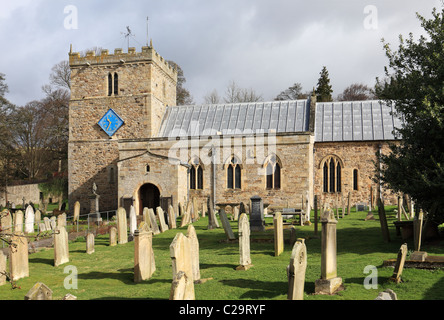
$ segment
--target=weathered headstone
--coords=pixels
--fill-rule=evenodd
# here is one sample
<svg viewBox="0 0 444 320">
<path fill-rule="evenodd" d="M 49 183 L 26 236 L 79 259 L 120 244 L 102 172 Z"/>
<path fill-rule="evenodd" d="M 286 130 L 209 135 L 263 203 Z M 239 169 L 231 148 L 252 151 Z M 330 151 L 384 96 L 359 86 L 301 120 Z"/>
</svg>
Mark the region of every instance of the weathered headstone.
<svg viewBox="0 0 444 320">
<path fill-rule="evenodd" d="M 275 256 L 279 256 L 284 250 L 284 246 L 283 225 L 283 220 L 281 212 L 276 212 L 273 219 L 274 229 L 274 242 Z"/>
<path fill-rule="evenodd" d="M 44 217 L 43 222 L 44 220 L 45 227 L 45 231 L 48 231 L 52 230 L 51 225 L 50 219 L 48 217 Z"/>
<path fill-rule="evenodd" d="M 186 209 L 184 213 L 181 218 L 181 223 L 180 227 L 183 227 L 191 223 L 191 219 L 192 211 L 193 210 L 192 206 L 190 202 L 188 202 Z"/>
<path fill-rule="evenodd" d="M 414 217 L 413 223 L 414 237 L 414 251 L 420 251 L 421 247 L 422 234 L 423 222 L 423 217 L 424 215 L 422 209 L 421 209 L 418 215 Z"/>
<path fill-rule="evenodd" d="M 73 222 L 74 224 L 78 224 L 80 216 L 80 202 L 78 201 L 76 201 L 74 205 L 73 216 Z"/>
<path fill-rule="evenodd" d="M 129 215 L 129 233 L 132 237 L 133 236 L 135 231 L 137 228 L 137 218 L 135 209 L 133 205 L 131 205 Z"/>
<path fill-rule="evenodd" d="M 199 251 L 199 244 L 196 232 L 194 227 L 192 224 L 188 226 L 187 233 L 187 238 L 189 239 L 191 251 L 191 261 L 193 272 L 193 279 L 194 283 L 199 282 L 200 278 L 200 272 Z"/>
<path fill-rule="evenodd" d="M 255 196 L 251 198 L 251 206 L 250 225 L 251 231 L 265 231 L 264 209 L 263 200 L 259 196 Z"/>
<path fill-rule="evenodd" d="M 138 228 L 134 234 L 134 282 L 138 283 L 151 277 L 155 270 L 154 255 L 152 245 L 152 238 L 153 234 L 149 227 L 147 223 L 143 221 L 140 224 Z"/>
<path fill-rule="evenodd" d="M 168 226 L 165 221 L 165 217 L 163 209 L 161 207 L 157 207 L 156 209 L 157 217 L 159 221 L 160 225 L 160 230 L 162 233 L 168 230 L 169 229 Z"/>
<path fill-rule="evenodd" d="M 400 249 L 398 253 L 397 260 L 395 266 L 394 272 L 390 280 L 399 283 L 401 282 L 401 278 L 406 258 L 407 252 L 408 251 L 407 244 L 403 244 Z"/>
<path fill-rule="evenodd" d="M 41 212 L 40 210 L 36 210 L 35 215 L 35 224 L 38 225 L 40 224 L 42 220 L 41 216 Z"/>
<path fill-rule="evenodd" d="M 290 247 L 293 247 L 297 240 L 297 231 L 295 227 L 296 226 L 291 226 L 290 231 L 290 240 L 289 238 Z"/>
<path fill-rule="evenodd" d="M 232 216 L 234 221 L 238 221 L 239 217 L 239 209 L 236 205 L 233 209 L 233 214 Z"/>
<path fill-rule="evenodd" d="M 176 217 L 173 206 L 171 205 L 169 205 L 168 210 L 168 215 L 169 229 L 176 229 Z"/>
<path fill-rule="evenodd" d="M 63 214 L 58 215 L 56 219 L 57 219 L 57 226 L 61 226 L 66 227 L 66 213 L 61 213 Z"/>
<path fill-rule="evenodd" d="M 23 232 L 24 216 L 23 212 L 20 210 L 18 211 L 16 211 L 14 215 L 14 232 Z"/>
<path fill-rule="evenodd" d="M 347 215 L 350 215 L 351 213 L 351 194 L 349 191 L 347 201 Z"/>
<path fill-rule="evenodd" d="M 337 277 L 337 244 L 336 233 L 337 221 L 334 216 L 334 212 L 328 207 L 324 212 L 321 220 L 322 224 L 322 234 L 321 241 L 322 239 L 321 252 L 321 278 L 315 281 L 315 292 L 318 294 L 333 294 L 342 287 L 342 278 Z"/>
<path fill-rule="evenodd" d="M 180 271 L 177 275 L 175 279 L 173 280 L 170 293 L 169 300 L 186 300 L 185 298 L 185 294 L 190 281 L 184 272 Z"/>
<path fill-rule="evenodd" d="M 393 290 L 389 289 L 388 289 L 383 292 L 380 292 L 377 298 L 373 299 L 376 300 L 397 300 L 397 296 L 395 292 Z"/>
<path fill-rule="evenodd" d="M 150 222 L 150 226 L 152 230 L 154 235 L 159 234 L 160 232 L 159 227 L 157 223 L 156 217 L 152 208 L 149 208 L 148 210 Z"/>
<path fill-rule="evenodd" d="M 93 233 L 88 233 L 86 237 L 86 252 L 87 254 L 91 254 L 95 252 L 95 237 Z"/>
<path fill-rule="evenodd" d="M 207 205 L 209 214 L 208 215 L 208 229 L 211 230 L 215 228 L 219 228 L 219 227 L 216 216 L 214 210 L 214 205 L 211 197 L 208 197 L 207 200 Z"/>
<path fill-rule="evenodd" d="M 289 286 L 287 298 L 289 300 L 303 300 L 304 298 L 305 277 L 307 265 L 307 254 L 306 247 L 304 239 L 298 239 L 298 240 L 293 247 L 291 255 L 290 264 L 288 270 L 288 276 Z"/>
<path fill-rule="evenodd" d="M 117 244 L 117 228 L 115 227 L 111 227 L 109 233 L 109 245 L 112 246 L 116 246 Z"/>
<path fill-rule="evenodd" d="M 50 226 L 51 230 L 55 230 L 57 226 L 57 218 L 56 216 L 52 216 L 49 220 L 50 222 Z"/>
<path fill-rule="evenodd" d="M 236 238 L 232 230 L 231 226 L 224 209 L 222 206 L 219 211 L 219 216 L 221 220 L 225 233 L 229 241 L 230 240 L 235 240 Z"/>
<path fill-rule="evenodd" d="M 183 272 L 187 280 L 184 285 L 183 292 L 182 296 L 183 300 L 194 300 L 195 298 L 194 286 L 193 271 L 191 259 L 191 249 L 190 240 L 185 236 L 181 233 L 177 233 L 173 241 L 170 246 L 170 255 L 172 259 L 173 283 L 179 280 L 180 272 Z"/>
<path fill-rule="evenodd" d="M 240 265 L 235 270 L 247 270 L 252 267 L 252 263 L 250 253 L 250 222 L 248 221 L 248 217 L 246 213 L 240 214 L 239 223 L 239 245 Z"/>
<path fill-rule="evenodd" d="M 124 244 L 128 242 L 127 220 L 126 211 L 123 207 L 119 207 L 117 211 L 117 227 L 118 243 L 120 244 Z"/>
<path fill-rule="evenodd" d="M 10 279 L 13 281 L 29 276 L 28 246 L 28 241 L 22 232 L 16 232 L 12 235 L 10 239 L 9 252 L 9 265 Z"/>
<path fill-rule="evenodd" d="M 6 283 L 7 279 L 6 280 L 7 264 L 7 257 L 1 249 L 0 252 L 0 286 L 4 285 Z"/>
<path fill-rule="evenodd" d="M 66 227 L 59 226 L 55 228 L 53 236 L 54 242 L 54 266 L 56 267 L 65 263 L 69 262 L 69 251 L 68 238 L 68 234 L 65 228 Z"/>
<path fill-rule="evenodd" d="M 390 235 L 388 227 L 386 215 L 383 202 L 382 201 L 379 197 L 378 200 L 378 211 L 381 228 L 384 242 L 390 242 Z"/>
<path fill-rule="evenodd" d="M 53 292 L 52 291 L 49 287 L 44 284 L 39 282 L 34 285 L 28 292 L 25 297 L 24 300 L 52 300 L 52 296 Z"/>
</svg>

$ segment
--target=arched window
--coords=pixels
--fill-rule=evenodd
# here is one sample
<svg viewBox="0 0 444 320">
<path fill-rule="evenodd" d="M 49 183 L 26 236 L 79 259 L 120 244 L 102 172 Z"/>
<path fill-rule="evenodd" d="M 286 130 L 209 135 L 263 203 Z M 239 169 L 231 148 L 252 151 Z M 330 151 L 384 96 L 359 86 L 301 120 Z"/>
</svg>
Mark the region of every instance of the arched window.
<svg viewBox="0 0 444 320">
<path fill-rule="evenodd" d="M 353 190 L 358 191 L 358 171 L 356 168 L 353 172 Z"/>
<path fill-rule="evenodd" d="M 230 162 L 227 166 L 227 188 L 230 189 L 241 189 L 242 185 L 241 181 L 242 179 L 242 174 L 241 172 L 242 170 L 240 165 L 235 157 L 232 157 Z"/>
<path fill-rule="evenodd" d="M 118 75 L 116 72 L 114 75 L 114 95 L 118 95 Z"/>
<path fill-rule="evenodd" d="M 325 161 L 322 167 L 323 173 L 323 191 L 327 193 L 342 192 L 342 167 L 341 162 L 338 157 L 334 156 L 329 156 Z"/>
<path fill-rule="evenodd" d="M 108 96 L 111 96 L 113 92 L 113 82 L 112 75 L 110 72 L 108 75 Z"/>
<path fill-rule="evenodd" d="M 281 166 L 277 160 L 276 155 L 275 157 L 274 155 L 270 157 L 266 166 L 266 189 L 280 189 L 281 187 Z"/>
<path fill-rule="evenodd" d="M 203 188 L 203 168 L 198 159 L 193 159 L 190 164 L 191 165 L 190 172 L 190 189 L 194 190 L 199 189 L 197 190 L 202 190 Z"/>
</svg>

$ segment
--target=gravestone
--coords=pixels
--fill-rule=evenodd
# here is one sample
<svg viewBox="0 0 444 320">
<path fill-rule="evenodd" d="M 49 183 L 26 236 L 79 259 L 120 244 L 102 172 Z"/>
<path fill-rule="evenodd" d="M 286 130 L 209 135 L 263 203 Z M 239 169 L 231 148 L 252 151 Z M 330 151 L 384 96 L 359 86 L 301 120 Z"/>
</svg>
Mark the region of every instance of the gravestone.
<svg viewBox="0 0 444 320">
<path fill-rule="evenodd" d="M 20 210 L 18 211 L 16 211 L 14 215 L 14 232 L 23 232 L 24 216 L 23 212 Z"/>
<path fill-rule="evenodd" d="M 226 236 L 227 236 L 228 240 L 234 240 L 236 239 L 231 227 L 230 223 L 223 207 L 221 207 L 219 211 L 219 216 L 221 220 Z"/>
<path fill-rule="evenodd" d="M 197 236 L 195 229 L 193 225 L 189 225 L 187 231 L 187 238 L 189 239 L 191 250 L 191 260 L 193 272 L 193 282 L 198 283 L 201 277 L 200 278 L 200 273 L 199 252 L 199 244 Z"/>
<path fill-rule="evenodd" d="M 18 231 L 13 234 L 10 239 L 9 252 L 9 267 L 10 279 L 13 281 L 29 276 L 28 246 L 28 240 L 24 236 L 23 232 L 18 232 Z"/>
<path fill-rule="evenodd" d="M 134 234 L 134 282 L 137 283 L 151 278 L 155 270 L 154 255 L 152 245 L 152 238 L 153 234 L 149 227 L 147 223 L 143 221 L 140 224 L 138 228 Z"/>
<path fill-rule="evenodd" d="M 34 231 L 34 226 L 35 218 L 34 211 L 32 207 L 33 206 L 28 205 L 25 211 L 25 233 L 33 233 Z"/>
<path fill-rule="evenodd" d="M 65 263 L 69 262 L 69 251 L 68 238 L 68 234 L 65 228 L 66 227 L 59 226 L 55 228 L 53 236 L 54 246 L 54 266 L 56 267 Z"/>
<path fill-rule="evenodd" d="M 289 238 L 290 247 L 293 247 L 297 240 L 297 231 L 295 227 L 296 226 L 291 226 L 290 231 L 290 240 Z"/>
<path fill-rule="evenodd" d="M 255 196 L 250 199 L 251 201 L 250 227 L 251 232 L 260 231 L 265 231 L 264 209 L 263 200 L 259 196 Z"/>
<path fill-rule="evenodd" d="M 231 220 L 238 221 L 239 217 L 239 209 L 236 205 L 233 209 L 233 213 L 232 217 L 233 219 Z"/>
<path fill-rule="evenodd" d="M 38 225 L 41 223 L 41 212 L 40 210 L 36 210 L 35 215 L 35 224 Z"/>
<path fill-rule="evenodd" d="M 148 212 L 150 222 L 150 226 L 152 230 L 154 235 L 160 234 L 159 226 L 158 226 L 155 214 L 154 215 L 154 211 L 151 207 L 150 209 L 149 207 Z"/>
<path fill-rule="evenodd" d="M 137 228 L 137 218 L 135 209 L 133 205 L 131 205 L 129 215 L 129 233 L 132 237 L 133 236 L 135 231 Z"/>
<path fill-rule="evenodd" d="M 192 300 L 190 299 L 186 299 L 187 288 L 190 286 L 189 282 L 191 281 L 183 271 L 181 271 L 175 276 L 177 277 L 173 280 L 170 292 L 169 300 Z"/>
<path fill-rule="evenodd" d="M 57 226 L 57 218 L 56 216 L 52 216 L 49 220 L 50 222 L 50 226 L 51 230 L 55 230 Z"/>
<path fill-rule="evenodd" d="M 168 230 L 168 226 L 165 221 L 165 217 L 163 209 L 161 207 L 157 207 L 156 210 L 157 217 L 159 221 L 160 225 L 160 230 L 162 233 Z"/>
<path fill-rule="evenodd" d="M 172 260 L 173 282 L 178 280 L 181 272 L 183 272 L 186 277 L 188 281 L 184 284 L 183 293 L 183 300 L 195 300 L 194 284 L 193 273 L 192 260 L 192 256 L 190 240 L 181 233 L 177 233 L 173 241 L 170 246 L 170 256 Z"/>
<path fill-rule="evenodd" d="M 250 222 L 248 221 L 248 217 L 246 213 L 241 213 L 239 220 L 239 245 L 240 265 L 235 270 L 247 270 L 252 267 L 252 263 L 250 253 Z"/>
<path fill-rule="evenodd" d="M 315 294 L 333 294 L 342 288 L 342 278 L 337 277 L 337 244 L 336 233 L 337 221 L 334 216 L 334 212 L 328 207 L 324 212 L 321 220 L 322 226 L 322 234 L 321 238 L 322 242 L 321 247 L 321 278 L 315 281 Z"/>
<path fill-rule="evenodd" d="M 78 201 L 76 201 L 74 205 L 73 216 L 73 224 L 78 224 L 80 215 L 80 202 Z"/>
<path fill-rule="evenodd" d="M 0 234 L 3 234 L 7 233 L 11 234 L 12 232 L 13 221 L 12 216 L 9 210 L 7 209 L 3 209 L 0 215 L 0 223 L 1 229 Z"/>
<path fill-rule="evenodd" d="M 176 229 L 176 217 L 173 206 L 171 205 L 169 205 L 168 210 L 168 215 L 169 229 Z"/>
<path fill-rule="evenodd" d="M 284 246 L 283 225 L 283 218 L 281 212 L 276 212 L 273 219 L 274 229 L 274 242 L 275 256 L 279 256 L 284 250 Z"/>
<path fill-rule="evenodd" d="M 397 297 L 396 293 L 392 290 L 390 289 L 388 289 L 383 292 L 380 292 L 377 298 L 373 299 L 376 300 L 398 300 Z"/>
<path fill-rule="evenodd" d="M 113 226 L 113 227 L 110 228 L 109 235 L 109 246 L 116 246 L 117 244 L 117 228 Z"/>
<path fill-rule="evenodd" d="M 408 251 L 407 244 L 403 244 L 400 249 L 398 253 L 397 260 L 395 266 L 394 272 L 390 280 L 394 282 L 399 283 L 401 282 L 401 278 L 405 262 L 407 253 Z"/>
<path fill-rule="evenodd" d="M 191 211 L 193 210 L 190 202 L 188 202 L 186 209 L 183 215 L 182 216 L 181 223 L 180 227 L 183 227 L 187 225 L 191 222 L 191 216 L 192 212 Z"/>
<path fill-rule="evenodd" d="M 390 235 L 388 227 L 386 215 L 383 202 L 382 201 L 379 197 L 378 200 L 378 211 L 381 228 L 384 242 L 390 242 Z"/>
<path fill-rule="evenodd" d="M 95 252 L 95 247 L 94 249 L 95 241 L 95 237 L 93 233 L 88 233 L 86 237 L 86 252 L 87 254 L 91 254 Z"/>
<path fill-rule="evenodd" d="M 414 252 L 420 252 L 421 246 L 422 234 L 423 224 L 423 220 L 424 214 L 422 209 L 421 209 L 418 215 L 414 217 L 413 224 L 414 245 Z"/>
<path fill-rule="evenodd" d="M 149 210 L 146 206 L 145 208 L 144 206 L 142 216 L 143 217 L 142 221 L 146 222 L 151 229 L 151 226 L 149 214 Z"/>
<path fill-rule="evenodd" d="M 52 230 L 51 225 L 50 219 L 48 217 L 44 217 L 43 222 L 44 220 L 45 227 L 45 231 L 48 231 Z"/>
<path fill-rule="evenodd" d="M 124 208 L 120 207 L 117 211 L 117 226 L 118 244 L 124 244 L 128 242 L 127 221 L 126 211 Z"/>
<path fill-rule="evenodd" d="M 216 216 L 214 210 L 214 205 L 211 197 L 208 197 L 207 200 L 207 205 L 209 214 L 208 215 L 208 230 L 211 230 L 215 228 L 219 228 L 219 227 Z"/>
<path fill-rule="evenodd" d="M 7 258 L 6 254 L 4 254 L 3 250 L 0 250 L 0 286 L 4 285 L 7 281 L 6 277 L 7 267 Z"/>
<path fill-rule="evenodd" d="M 298 239 L 293 247 L 291 255 L 290 264 L 288 270 L 288 275 L 289 287 L 287 297 L 288 300 L 304 300 L 304 295 L 305 277 L 307 265 L 307 254 L 306 247 L 304 239 Z"/>
<path fill-rule="evenodd" d="M 28 292 L 25 297 L 24 300 L 52 300 L 52 296 L 53 292 L 52 291 L 49 287 L 44 284 L 39 282 L 34 285 Z"/>
<path fill-rule="evenodd" d="M 66 213 L 61 213 L 63 214 L 58 215 L 56 219 L 57 219 L 57 226 L 61 226 L 66 227 Z"/>
</svg>

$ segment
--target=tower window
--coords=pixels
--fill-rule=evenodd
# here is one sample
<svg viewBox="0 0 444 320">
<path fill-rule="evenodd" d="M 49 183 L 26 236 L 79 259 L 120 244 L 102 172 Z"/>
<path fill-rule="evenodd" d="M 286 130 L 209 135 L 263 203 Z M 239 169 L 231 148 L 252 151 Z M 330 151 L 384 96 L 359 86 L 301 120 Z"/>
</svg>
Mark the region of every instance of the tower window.
<svg viewBox="0 0 444 320">
<path fill-rule="evenodd" d="M 111 96 L 113 91 L 113 81 L 111 73 L 109 73 L 108 76 L 108 96 Z"/>
<path fill-rule="evenodd" d="M 325 160 L 323 167 L 323 191 L 327 193 L 328 192 L 332 193 L 337 192 L 342 192 L 342 169 L 341 164 L 338 158 L 334 156 L 331 156 Z"/>
<path fill-rule="evenodd" d="M 358 171 L 356 168 L 353 172 L 353 190 L 357 191 L 358 189 Z"/>
<path fill-rule="evenodd" d="M 116 72 L 114 75 L 114 95 L 118 95 L 118 75 Z"/>
<path fill-rule="evenodd" d="M 114 73 L 114 77 L 110 72 L 108 75 L 108 96 L 117 95 L 118 95 L 118 85 L 119 87 L 118 78 L 118 74 L 116 73 Z"/>
</svg>

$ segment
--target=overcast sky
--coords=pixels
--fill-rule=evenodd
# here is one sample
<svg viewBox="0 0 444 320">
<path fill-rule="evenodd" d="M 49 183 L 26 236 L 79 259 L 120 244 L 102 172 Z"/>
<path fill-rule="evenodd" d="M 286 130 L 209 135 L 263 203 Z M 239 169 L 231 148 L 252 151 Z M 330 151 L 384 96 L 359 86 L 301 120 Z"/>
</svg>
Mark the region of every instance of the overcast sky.
<svg viewBox="0 0 444 320">
<path fill-rule="evenodd" d="M 71 43 L 75 52 L 98 46 L 113 52 L 115 48 L 128 49 L 124 34 L 128 25 L 135 36 L 130 38 L 130 47 L 136 47 L 138 53 L 147 42 L 147 16 L 149 20 L 148 33 L 157 52 L 166 59 L 175 61 L 183 70 L 187 81 L 184 86 L 190 91 L 195 103 L 202 103 L 204 95 L 216 89 L 222 97 L 229 82 L 233 80 L 241 87 L 253 89 L 267 100 L 272 100 L 282 91 L 298 81 L 306 92 L 316 85 L 323 65 L 328 69 L 335 97 L 349 85 L 356 82 L 374 86 L 376 77 L 383 76 L 384 67 L 388 64 L 380 39 L 385 38 L 396 49 L 399 43 L 398 38 L 400 34 L 407 36 L 411 31 L 416 39 L 423 33 L 415 12 L 429 18 L 433 7 L 441 8 L 443 0 L 411 0 L 397 1 L 368 0 L 316 1 L 264 0 L 165 0 L 160 1 L 142 0 L 124 1 L 106 0 L 0 0 L 0 73 L 5 73 L 9 91 L 7 97 L 13 104 L 20 105 L 44 97 L 40 87 L 48 83 L 52 66 L 63 60 L 67 60 Z"/>
</svg>

